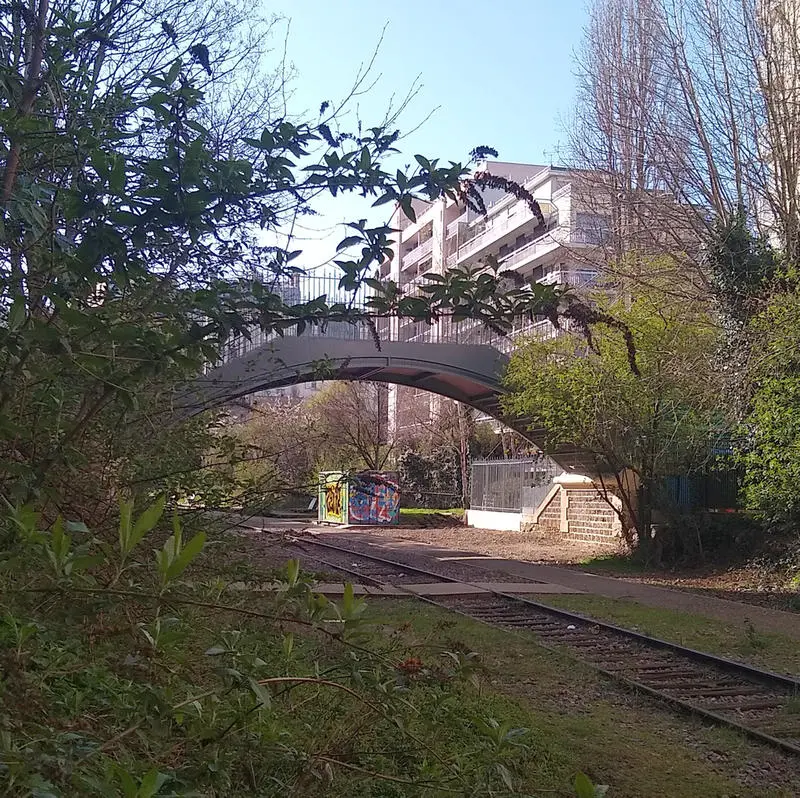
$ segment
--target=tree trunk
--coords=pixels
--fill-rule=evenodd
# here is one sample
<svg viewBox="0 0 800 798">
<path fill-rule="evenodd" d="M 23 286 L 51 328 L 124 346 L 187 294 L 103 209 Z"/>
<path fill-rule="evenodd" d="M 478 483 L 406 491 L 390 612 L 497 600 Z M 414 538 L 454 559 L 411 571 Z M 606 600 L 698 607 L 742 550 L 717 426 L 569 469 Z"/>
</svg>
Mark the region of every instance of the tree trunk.
<svg viewBox="0 0 800 798">
<path fill-rule="evenodd" d="M 662 542 L 659 536 L 653 529 L 653 494 L 651 480 L 642 480 L 639 491 L 639 505 L 637 515 L 638 524 L 637 528 L 638 540 L 637 555 L 646 565 L 660 566 L 662 559 Z"/>
</svg>

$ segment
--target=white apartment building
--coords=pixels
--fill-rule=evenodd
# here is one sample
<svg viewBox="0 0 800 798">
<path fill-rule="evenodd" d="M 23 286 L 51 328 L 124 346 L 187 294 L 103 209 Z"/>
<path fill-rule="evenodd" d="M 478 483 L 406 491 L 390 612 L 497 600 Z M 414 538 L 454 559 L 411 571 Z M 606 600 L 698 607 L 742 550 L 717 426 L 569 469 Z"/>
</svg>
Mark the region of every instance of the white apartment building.
<svg viewBox="0 0 800 798">
<path fill-rule="evenodd" d="M 608 218 L 586 207 L 580 200 L 580 173 L 558 167 L 504 162 L 486 162 L 479 169 L 509 178 L 524 186 L 539 203 L 545 222 L 541 225 L 526 203 L 501 190 L 488 189 L 481 192 L 488 213 L 484 216 L 451 200 L 415 204 L 416 222 L 410 222 L 398 208 L 391 225 L 400 231 L 395 234 L 394 258 L 380 265 L 380 278 L 392 280 L 407 291 L 422 283 L 426 274 L 441 273 L 452 266 L 479 266 L 489 256 L 496 258 L 502 268 L 516 271 L 522 278 L 552 284 L 582 285 L 592 280 L 597 272 L 591 267 L 590 253 L 602 243 L 608 229 Z M 455 325 L 445 319 L 432 325 L 393 318 L 391 337 L 397 340 L 472 343 L 491 343 L 507 351 L 513 347 L 513 339 L 500 339 L 482 326 L 467 321 Z M 390 385 L 389 404 L 389 426 L 397 434 L 430 419 L 444 400 L 420 390 Z M 551 322 L 544 321 L 516 328 L 515 333 L 554 334 Z"/>
</svg>

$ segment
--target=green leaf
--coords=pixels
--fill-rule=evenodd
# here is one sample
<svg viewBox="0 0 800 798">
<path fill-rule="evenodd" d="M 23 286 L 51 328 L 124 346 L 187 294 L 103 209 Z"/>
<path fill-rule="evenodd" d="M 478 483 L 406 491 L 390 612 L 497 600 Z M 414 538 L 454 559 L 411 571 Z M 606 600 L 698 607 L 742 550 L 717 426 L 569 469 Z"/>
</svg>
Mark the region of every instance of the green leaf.
<svg viewBox="0 0 800 798">
<path fill-rule="evenodd" d="M 337 252 L 339 252 L 350 247 L 363 242 L 363 239 L 359 236 L 349 236 L 340 241 L 337 247 Z"/>
<path fill-rule="evenodd" d="M 118 771 L 118 775 L 125 798 L 136 798 L 138 790 L 136 783 L 131 775 L 126 771 L 120 768 Z"/>
<path fill-rule="evenodd" d="M 120 504 L 119 540 L 120 550 L 123 557 L 132 550 L 129 544 L 131 530 L 131 521 L 133 502 L 123 501 Z"/>
<path fill-rule="evenodd" d="M 27 316 L 25 298 L 21 294 L 14 297 L 9 313 L 8 322 L 8 330 L 15 331 L 21 328 L 25 322 Z"/>
<path fill-rule="evenodd" d="M 85 534 L 89 534 L 89 530 L 85 523 L 78 521 L 68 521 L 65 525 L 67 531 L 72 532 L 76 532 Z"/>
<path fill-rule="evenodd" d="M 58 576 L 65 572 L 65 566 L 71 545 L 71 537 L 64 532 L 63 519 L 59 516 L 53 525 L 48 553 L 50 559 Z"/>
<path fill-rule="evenodd" d="M 166 502 L 166 496 L 161 496 L 152 504 L 146 509 L 142 513 L 136 521 L 131 531 L 128 542 L 128 547 L 126 553 L 128 553 L 134 549 L 146 534 L 154 528 L 162 516 Z"/>
<path fill-rule="evenodd" d="M 101 564 L 105 561 L 105 556 L 98 554 L 94 555 L 87 555 L 75 557 L 70 563 L 71 571 L 75 573 L 86 570 Z"/>
<path fill-rule="evenodd" d="M 416 214 L 412 205 L 412 197 L 409 195 L 404 195 L 400 200 L 400 205 L 403 212 L 408 219 L 412 222 L 416 222 L 417 220 Z"/>
<path fill-rule="evenodd" d="M 576 776 L 574 782 L 574 787 L 576 795 L 576 798 L 596 798 L 595 787 L 591 780 L 583 773 L 579 772 Z"/>
<path fill-rule="evenodd" d="M 143 778 L 137 792 L 137 798 L 152 798 L 158 793 L 161 788 L 169 779 L 168 775 L 161 773 L 152 768 Z"/>
<path fill-rule="evenodd" d="M 512 775 L 508 768 L 503 763 L 497 763 L 495 767 L 504 784 L 509 791 L 514 791 L 514 783 Z"/>
<path fill-rule="evenodd" d="M 254 679 L 249 679 L 251 689 L 260 705 L 264 707 L 269 707 L 271 703 L 271 697 L 268 691 Z"/>
<path fill-rule="evenodd" d="M 182 63 L 180 59 L 177 59 L 171 66 L 165 76 L 165 80 L 167 85 L 171 85 L 177 78 L 179 74 L 182 67 Z"/>
<path fill-rule="evenodd" d="M 127 180 L 125 159 L 121 155 L 117 155 L 114 161 L 109 180 L 109 185 L 112 191 L 118 195 L 123 195 Z"/>
<path fill-rule="evenodd" d="M 431 163 L 428 159 L 423 156 L 418 154 L 419 155 L 415 155 L 415 159 L 420 166 L 427 171 L 431 171 L 432 167 Z"/>
<path fill-rule="evenodd" d="M 175 578 L 181 574 L 191 562 L 201 551 L 206 541 L 206 533 L 201 531 L 194 536 L 180 551 L 169 566 L 167 574 L 170 579 Z"/>
<path fill-rule="evenodd" d="M 290 586 L 294 586 L 298 582 L 300 564 L 298 559 L 295 558 L 288 561 L 286 565 L 287 581 Z"/>
<path fill-rule="evenodd" d="M 349 615 L 353 610 L 355 602 L 354 595 L 353 583 L 347 582 L 344 587 L 342 599 L 342 608 L 345 615 Z"/>
</svg>

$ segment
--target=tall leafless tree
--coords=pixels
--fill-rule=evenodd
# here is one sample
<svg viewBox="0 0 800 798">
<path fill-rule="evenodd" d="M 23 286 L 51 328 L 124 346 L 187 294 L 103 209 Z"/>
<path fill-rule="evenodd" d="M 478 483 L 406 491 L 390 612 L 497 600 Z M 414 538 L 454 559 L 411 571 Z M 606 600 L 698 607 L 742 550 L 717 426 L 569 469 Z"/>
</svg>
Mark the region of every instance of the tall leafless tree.
<svg viewBox="0 0 800 798">
<path fill-rule="evenodd" d="M 706 277 L 702 268 L 702 245 L 712 232 L 714 219 L 727 219 L 743 208 L 753 229 L 772 236 L 794 261 L 800 253 L 798 204 L 800 109 L 797 99 L 800 82 L 800 13 L 794 0 L 640 0 L 597 0 L 592 10 L 578 64 L 578 101 L 569 139 L 573 165 L 586 170 L 583 182 L 586 196 L 609 220 L 609 237 L 597 260 L 642 279 L 653 264 L 652 255 L 667 254 L 681 267 L 685 289 L 704 289 Z"/>
</svg>

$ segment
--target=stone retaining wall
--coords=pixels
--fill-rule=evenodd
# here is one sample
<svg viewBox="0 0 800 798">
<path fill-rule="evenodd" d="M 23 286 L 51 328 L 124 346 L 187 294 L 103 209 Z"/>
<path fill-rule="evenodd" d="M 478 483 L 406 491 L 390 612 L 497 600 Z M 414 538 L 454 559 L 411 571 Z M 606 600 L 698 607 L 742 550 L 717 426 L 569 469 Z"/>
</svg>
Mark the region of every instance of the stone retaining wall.
<svg viewBox="0 0 800 798">
<path fill-rule="evenodd" d="M 533 532 L 540 532 L 543 538 L 558 537 L 568 539 L 616 546 L 620 543 L 621 525 L 618 513 L 592 485 L 589 480 L 567 484 L 559 484 L 557 479 L 557 488 L 547 497 L 527 524 L 522 520 L 526 528 Z M 619 505 L 619 500 L 612 496 L 611 501 Z"/>
<path fill-rule="evenodd" d="M 552 496 L 543 509 L 540 510 L 536 525 L 551 532 L 559 532 L 561 524 L 561 491 Z"/>
<path fill-rule="evenodd" d="M 617 513 L 599 493 L 594 488 L 586 489 L 562 488 L 562 501 L 566 499 L 567 534 L 569 538 L 597 543 L 617 543 L 619 536 L 619 519 Z"/>
</svg>

